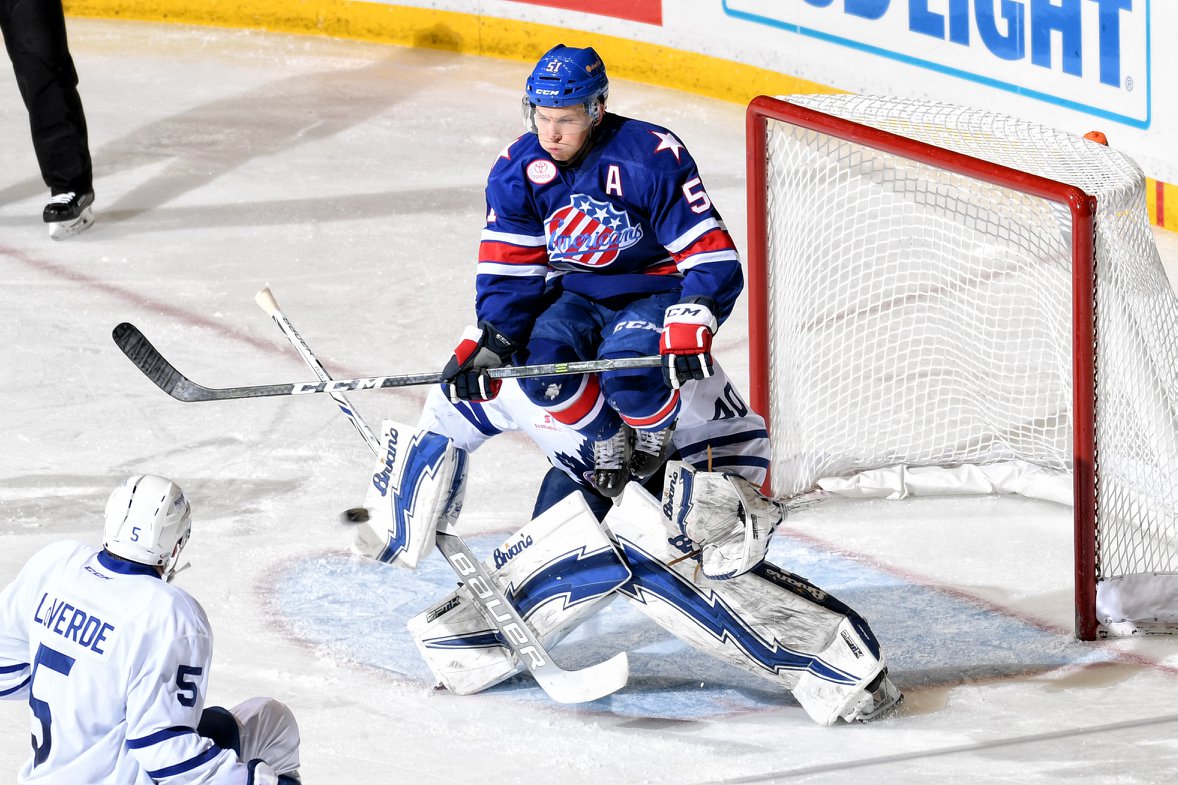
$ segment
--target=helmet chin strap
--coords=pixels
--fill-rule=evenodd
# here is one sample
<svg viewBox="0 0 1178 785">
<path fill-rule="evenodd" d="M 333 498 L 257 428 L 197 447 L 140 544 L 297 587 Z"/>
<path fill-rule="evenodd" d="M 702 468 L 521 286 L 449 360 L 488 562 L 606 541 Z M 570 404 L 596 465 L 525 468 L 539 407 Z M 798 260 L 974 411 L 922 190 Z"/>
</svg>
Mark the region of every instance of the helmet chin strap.
<svg viewBox="0 0 1178 785">
<path fill-rule="evenodd" d="M 176 566 L 181 553 L 183 549 L 184 542 L 177 542 L 173 549 L 171 554 L 166 563 L 159 568 L 161 576 L 167 583 L 171 583 L 177 574 L 191 566 L 191 562 L 187 561 L 182 565 Z"/>
</svg>

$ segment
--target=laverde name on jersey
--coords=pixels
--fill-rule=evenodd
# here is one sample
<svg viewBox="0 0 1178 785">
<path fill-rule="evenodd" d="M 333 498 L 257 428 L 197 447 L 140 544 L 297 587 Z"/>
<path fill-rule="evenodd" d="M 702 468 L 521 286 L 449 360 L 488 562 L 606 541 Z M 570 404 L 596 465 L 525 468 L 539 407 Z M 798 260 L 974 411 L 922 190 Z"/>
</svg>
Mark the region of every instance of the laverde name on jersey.
<svg viewBox="0 0 1178 785">
<path fill-rule="evenodd" d="M 34 622 L 52 632 L 74 642 L 99 654 L 105 654 L 105 645 L 116 628 L 95 615 L 58 598 L 51 598 L 48 593 L 43 593 L 33 615 Z"/>
</svg>

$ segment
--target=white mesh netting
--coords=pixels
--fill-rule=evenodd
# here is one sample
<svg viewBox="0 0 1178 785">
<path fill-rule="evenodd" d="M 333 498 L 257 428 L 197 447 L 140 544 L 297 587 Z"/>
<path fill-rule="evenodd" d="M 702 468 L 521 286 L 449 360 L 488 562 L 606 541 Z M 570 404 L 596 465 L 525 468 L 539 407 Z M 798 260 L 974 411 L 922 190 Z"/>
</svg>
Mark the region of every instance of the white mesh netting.
<svg viewBox="0 0 1178 785">
<path fill-rule="evenodd" d="M 785 122 L 767 121 L 767 253 L 770 423 L 773 437 L 772 487 L 781 496 L 803 491 L 819 479 L 898 465 L 916 467 L 1023 462 L 1062 473 L 1072 468 L 1072 232 L 1070 212 L 1061 204 Z M 1178 428 L 1174 414 L 1178 385 L 1178 302 L 1164 273 L 1149 226 L 1142 173 L 1132 160 L 1118 152 L 1055 129 L 976 109 L 913 100 L 845 95 L 803 95 L 787 101 L 936 146 L 1078 187 L 1097 198 L 1095 229 L 1096 324 L 1097 576 L 1104 581 L 1137 574 L 1178 573 Z M 1151 615 L 1149 611 L 1112 609 L 1111 615 Z"/>
</svg>

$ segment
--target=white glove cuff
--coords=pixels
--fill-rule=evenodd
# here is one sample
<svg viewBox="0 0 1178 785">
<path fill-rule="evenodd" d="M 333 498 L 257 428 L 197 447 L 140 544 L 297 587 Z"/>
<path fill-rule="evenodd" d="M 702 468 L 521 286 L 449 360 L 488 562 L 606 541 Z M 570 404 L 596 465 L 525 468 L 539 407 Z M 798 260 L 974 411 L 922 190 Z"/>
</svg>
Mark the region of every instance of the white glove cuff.
<svg viewBox="0 0 1178 785">
<path fill-rule="evenodd" d="M 718 328 L 718 322 L 711 310 L 705 305 L 697 303 L 680 303 L 668 307 L 665 312 L 664 319 L 664 324 L 676 323 L 681 324 L 692 324 L 705 326 L 710 332 L 715 333 Z"/>
</svg>

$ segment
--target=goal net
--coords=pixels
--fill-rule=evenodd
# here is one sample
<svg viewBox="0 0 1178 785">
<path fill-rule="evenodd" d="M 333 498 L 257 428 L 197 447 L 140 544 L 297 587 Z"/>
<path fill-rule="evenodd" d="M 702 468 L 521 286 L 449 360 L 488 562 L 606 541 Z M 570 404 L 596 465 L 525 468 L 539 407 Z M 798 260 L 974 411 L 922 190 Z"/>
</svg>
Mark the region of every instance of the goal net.
<svg viewBox="0 0 1178 785">
<path fill-rule="evenodd" d="M 818 484 L 838 492 L 901 496 L 929 492 L 1019 492 L 1075 505 L 1077 636 L 1084 637 L 1178 630 L 1178 301 L 1165 275 L 1149 226 L 1142 171 L 1125 154 L 1071 134 L 991 112 L 918 100 L 847 95 L 756 98 L 748 109 L 750 330 L 753 404 L 768 421 L 774 445 L 769 483 L 774 494 L 785 497 Z"/>
</svg>

